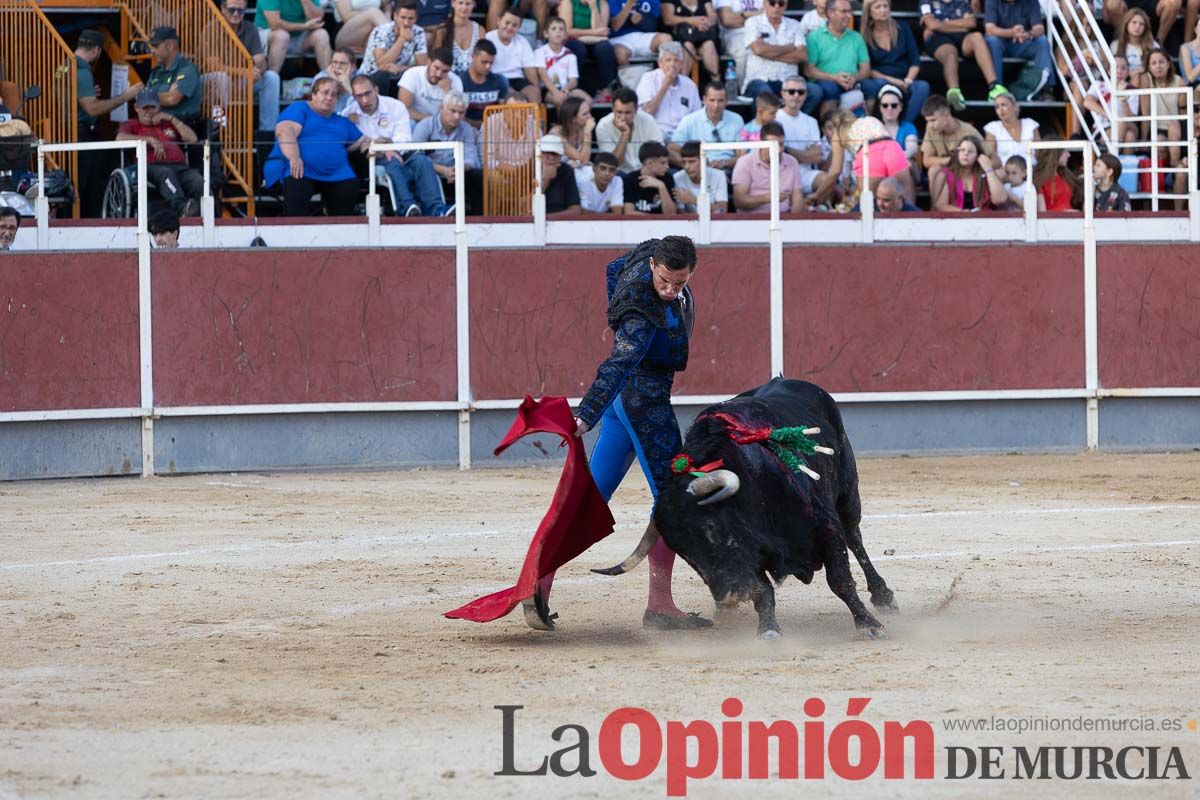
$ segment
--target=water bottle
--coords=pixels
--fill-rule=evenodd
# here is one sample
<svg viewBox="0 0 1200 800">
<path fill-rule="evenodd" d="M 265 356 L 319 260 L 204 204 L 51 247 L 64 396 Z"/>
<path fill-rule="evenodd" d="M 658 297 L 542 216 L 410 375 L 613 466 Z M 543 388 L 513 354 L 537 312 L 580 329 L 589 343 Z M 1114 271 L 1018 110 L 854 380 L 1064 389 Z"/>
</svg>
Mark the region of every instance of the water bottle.
<svg viewBox="0 0 1200 800">
<path fill-rule="evenodd" d="M 727 60 L 724 75 L 724 81 L 727 94 L 727 98 L 731 101 L 739 95 L 739 89 L 738 78 L 736 70 L 736 63 L 732 60 Z"/>
</svg>

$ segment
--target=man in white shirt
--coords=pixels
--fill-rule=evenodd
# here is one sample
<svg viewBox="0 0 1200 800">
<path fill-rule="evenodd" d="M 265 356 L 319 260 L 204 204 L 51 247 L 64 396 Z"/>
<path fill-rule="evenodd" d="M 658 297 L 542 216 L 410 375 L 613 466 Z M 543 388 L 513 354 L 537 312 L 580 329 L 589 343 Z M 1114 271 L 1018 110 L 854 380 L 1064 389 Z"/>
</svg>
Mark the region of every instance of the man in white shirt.
<svg viewBox="0 0 1200 800">
<path fill-rule="evenodd" d="M 623 87 L 616 92 L 613 101 L 613 111 L 598 122 L 595 131 L 598 151 L 613 153 L 620 164 L 621 171 L 626 173 L 640 171 L 642 164 L 637 155 L 640 146 L 650 141 L 663 142 L 662 131 L 653 117 L 637 108 L 638 96 L 630 89 Z"/>
<path fill-rule="evenodd" d="M 492 71 L 506 78 L 513 90 L 520 92 L 532 103 L 541 103 L 540 81 L 537 71 L 538 65 L 528 41 L 518 33 L 522 22 L 522 16 L 516 8 L 510 7 L 505 9 L 498 28 L 486 34 L 486 38 L 493 43 L 497 51 Z"/>
<path fill-rule="evenodd" d="M 722 42 L 725 54 L 734 59 L 740 87 L 746 73 L 747 47 L 749 40 L 745 38 L 744 26 L 748 20 L 763 13 L 764 0 L 716 0 L 715 7 L 720 21 Z"/>
<path fill-rule="evenodd" d="M 381 154 L 377 162 L 387 174 L 397 201 L 395 213 L 407 216 L 445 216 L 453 212 L 454 208 L 445 204 L 439 179 L 430 159 L 418 151 L 404 156 L 400 152 L 390 151 Z M 353 101 L 341 114 L 355 124 L 363 134 L 374 142 L 386 144 L 412 142 L 412 132 L 408 111 L 403 103 L 393 98 L 381 97 L 371 77 L 360 75 L 352 80 Z"/>
<path fill-rule="evenodd" d="M 681 147 L 683 169 L 676 172 L 673 177 L 675 186 L 674 194 L 678 213 L 697 213 L 697 199 L 700 193 L 700 176 L 701 172 L 700 145 L 699 141 L 688 141 Z M 728 186 L 725 171 L 706 166 L 707 178 L 707 189 L 711 199 L 710 208 L 712 213 L 725 213 L 728 209 Z"/>
<path fill-rule="evenodd" d="M 463 92 L 462 80 L 451 71 L 453 63 L 453 52 L 448 48 L 439 48 L 432 53 L 430 63 L 422 67 L 413 67 L 406 70 L 401 77 L 398 90 L 398 98 L 407 108 L 410 118 L 415 122 L 429 116 L 437 114 L 445 94 L 451 91 Z"/>
<path fill-rule="evenodd" d="M 701 107 L 699 95 L 696 85 L 689 77 L 680 74 L 683 63 L 683 47 L 677 42 L 668 42 L 660 45 L 658 56 L 658 68 L 645 73 L 641 78 L 637 87 L 638 104 L 641 109 L 654 117 L 665 137 L 669 138 L 683 117 Z"/>
<path fill-rule="evenodd" d="M 618 163 L 614 154 L 599 151 L 594 157 L 591 169 L 583 168 L 576 170 L 575 175 L 581 201 L 582 211 L 586 213 L 602 213 L 623 214 L 624 198 L 623 181 L 617 177 Z"/>
<path fill-rule="evenodd" d="M 799 75 L 784 81 L 782 89 L 783 107 L 776 114 L 775 120 L 785 130 L 784 151 L 796 158 L 799 163 L 803 191 L 806 195 L 812 192 L 813 181 L 819 173 L 819 165 L 822 160 L 821 131 L 818 121 L 801 110 L 807 97 L 807 80 Z"/>
<path fill-rule="evenodd" d="M 784 15 L 787 0 L 765 0 L 764 13 L 748 20 L 744 28 L 748 52 L 743 94 L 754 97 L 766 89 L 778 94 L 784 79 L 799 74 L 799 64 L 805 61 L 807 57 L 805 38 L 798 21 Z"/>
</svg>

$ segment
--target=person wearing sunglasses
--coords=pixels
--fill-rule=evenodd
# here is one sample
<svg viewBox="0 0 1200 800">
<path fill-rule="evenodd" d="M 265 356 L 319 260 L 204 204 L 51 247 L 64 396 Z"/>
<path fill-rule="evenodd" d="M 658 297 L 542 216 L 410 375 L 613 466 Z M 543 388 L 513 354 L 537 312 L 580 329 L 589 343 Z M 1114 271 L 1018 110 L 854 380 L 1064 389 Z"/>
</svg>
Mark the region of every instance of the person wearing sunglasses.
<svg viewBox="0 0 1200 800">
<path fill-rule="evenodd" d="M 824 155 L 820 142 L 822 133 L 819 124 L 815 118 L 803 112 L 802 108 L 807 96 L 807 81 L 802 77 L 796 76 L 785 80 L 782 90 L 783 106 L 775 116 L 775 120 L 785 131 L 785 152 L 797 159 L 800 169 L 801 188 L 806 196 L 813 192 L 815 180 L 820 173 L 819 165 Z"/>
<path fill-rule="evenodd" d="M 919 116 L 921 109 L 931 92 L 930 84 L 917 78 L 920 67 L 920 56 L 915 38 L 910 28 L 905 24 L 898 24 L 891 14 L 891 0 L 865 0 L 863 14 L 863 36 L 867 44 L 871 68 L 870 75 L 899 90 L 907 101 L 907 109 L 904 115 L 904 122 L 914 123 Z"/>
<path fill-rule="evenodd" d="M 222 15 L 251 57 L 252 65 L 252 90 L 254 101 L 258 109 L 258 131 L 273 131 L 279 115 L 281 81 L 279 73 L 268 68 L 261 37 L 254 23 L 246 19 L 247 0 L 222 0 L 220 8 Z M 231 76 L 220 72 L 207 72 L 202 77 L 203 83 L 214 88 L 213 96 L 220 98 L 217 102 L 224 107 L 232 106 L 229 80 Z M 219 32 L 205 30 L 205 41 L 214 41 Z"/>
<path fill-rule="evenodd" d="M 877 114 L 889 136 L 900 146 L 909 165 L 910 180 L 908 185 L 911 190 L 908 198 L 911 202 L 914 198 L 915 185 L 919 180 L 920 173 L 917 161 L 920 146 L 917 130 L 912 123 L 902 119 L 903 105 L 901 89 L 888 83 L 880 89 L 876 105 Z"/>
<path fill-rule="evenodd" d="M 799 66 L 807 57 L 804 35 L 798 21 L 785 16 L 786 0 L 765 0 L 764 13 L 747 20 L 744 31 L 748 51 L 742 95 L 754 97 L 766 90 L 779 95 L 784 80 L 799 73 Z"/>
</svg>

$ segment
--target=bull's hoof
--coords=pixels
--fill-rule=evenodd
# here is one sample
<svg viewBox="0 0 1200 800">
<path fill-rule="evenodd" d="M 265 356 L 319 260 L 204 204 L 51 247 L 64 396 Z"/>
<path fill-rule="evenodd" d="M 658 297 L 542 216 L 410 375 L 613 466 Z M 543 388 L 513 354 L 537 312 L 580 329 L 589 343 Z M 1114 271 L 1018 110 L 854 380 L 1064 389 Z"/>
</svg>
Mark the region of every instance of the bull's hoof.
<svg viewBox="0 0 1200 800">
<path fill-rule="evenodd" d="M 769 629 L 758 633 L 757 638 L 764 641 L 774 641 L 779 640 L 782 638 L 780 630 Z"/>
<path fill-rule="evenodd" d="M 559 615 L 549 613 L 548 606 L 541 593 L 539 588 L 532 597 L 523 601 L 522 606 L 525 620 L 528 626 L 534 630 L 549 631 L 555 630 L 556 626 L 554 621 Z"/>
<path fill-rule="evenodd" d="M 713 627 L 712 621 L 694 612 L 690 613 L 685 616 L 679 616 L 646 610 L 643 617 L 643 628 L 658 630 L 693 630 Z"/>
<path fill-rule="evenodd" d="M 899 613 L 899 608 L 893 592 L 889 589 L 876 594 L 871 595 L 871 604 L 879 611 L 885 613 Z"/>
</svg>

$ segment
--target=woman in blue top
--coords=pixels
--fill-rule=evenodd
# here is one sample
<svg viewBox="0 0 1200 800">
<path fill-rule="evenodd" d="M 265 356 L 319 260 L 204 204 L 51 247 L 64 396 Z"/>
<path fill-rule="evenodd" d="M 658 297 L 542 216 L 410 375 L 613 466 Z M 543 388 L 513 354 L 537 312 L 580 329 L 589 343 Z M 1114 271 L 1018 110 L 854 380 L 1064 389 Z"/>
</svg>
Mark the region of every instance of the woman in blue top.
<svg viewBox="0 0 1200 800">
<path fill-rule="evenodd" d="M 915 122 L 930 94 L 930 86 L 926 81 L 916 79 L 920 68 L 920 56 L 914 35 L 906 24 L 898 24 L 891 14 L 891 0 L 865 0 L 863 14 L 863 36 L 867 44 L 872 78 L 881 79 L 901 90 L 907 96 L 907 109 L 904 116 L 905 122 Z"/>
<path fill-rule="evenodd" d="M 270 187 L 283 182 L 284 216 L 308 216 L 311 195 L 319 193 L 326 216 L 347 216 L 352 215 L 359 188 L 359 181 L 350 165 L 347 153 L 351 149 L 365 150 L 370 142 L 351 121 L 333 113 L 338 94 L 336 82 L 331 78 L 321 78 L 313 83 L 310 101 L 290 105 L 281 113 L 275 129 L 276 143 L 264 166 L 264 186 Z"/>
<path fill-rule="evenodd" d="M 600 433 L 590 460 L 591 473 L 602 496 L 609 501 L 635 459 L 639 461 L 655 500 L 671 474 L 671 461 L 682 449 L 682 438 L 669 398 L 675 373 L 686 368 L 695 308 L 688 282 L 695 268 L 696 252 L 692 240 L 683 236 L 668 236 L 662 239 L 646 241 L 609 264 L 606 271 L 608 299 L 607 322 L 613 333 L 612 353 L 598 368 L 596 378 L 579 405 L 576 420 L 578 437 L 600 423 Z M 657 629 L 691 629 L 711 626 L 710 620 L 678 610 L 671 596 L 671 577 L 675 555 L 661 538 L 650 551 L 650 588 L 643 626 Z M 525 618 L 532 628 L 553 629 L 547 601 L 554 575 L 541 579 L 534 600 L 525 602 Z"/>
</svg>

